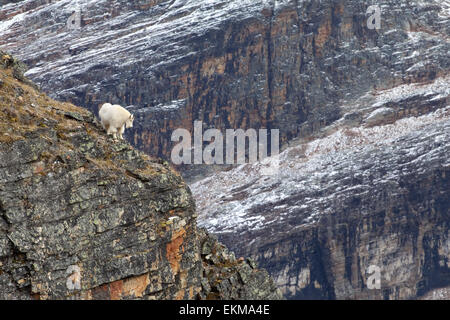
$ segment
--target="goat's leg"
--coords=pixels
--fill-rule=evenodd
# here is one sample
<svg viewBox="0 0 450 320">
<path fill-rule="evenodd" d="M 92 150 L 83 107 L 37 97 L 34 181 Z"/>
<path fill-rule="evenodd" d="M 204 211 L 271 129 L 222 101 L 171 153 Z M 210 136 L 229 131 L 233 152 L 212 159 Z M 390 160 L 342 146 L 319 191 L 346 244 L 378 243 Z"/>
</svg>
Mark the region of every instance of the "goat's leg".
<svg viewBox="0 0 450 320">
<path fill-rule="evenodd" d="M 114 140 L 117 140 L 117 128 L 111 127 L 110 125 L 109 130 L 108 134 L 110 134 L 108 135 L 112 134 Z"/>
<path fill-rule="evenodd" d="M 123 139 L 123 134 L 125 130 L 125 125 L 124 125 L 119 129 L 118 134 L 119 132 L 119 137 L 122 141 Z"/>
</svg>

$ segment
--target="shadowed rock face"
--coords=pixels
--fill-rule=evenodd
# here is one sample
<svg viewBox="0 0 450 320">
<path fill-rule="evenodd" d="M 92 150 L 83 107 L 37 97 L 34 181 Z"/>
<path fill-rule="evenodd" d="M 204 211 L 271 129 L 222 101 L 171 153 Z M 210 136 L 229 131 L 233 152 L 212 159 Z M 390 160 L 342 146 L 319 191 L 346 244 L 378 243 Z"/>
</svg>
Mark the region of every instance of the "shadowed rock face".
<svg viewBox="0 0 450 320">
<path fill-rule="evenodd" d="M 450 151 L 450 106 L 419 117 L 408 117 L 381 126 L 340 128 L 333 133 L 306 143 L 293 145 L 281 153 L 278 171 L 269 177 L 261 174 L 264 164 L 245 165 L 200 181 L 191 186 L 199 213 L 199 223 L 213 233 L 238 255 L 251 256 L 270 272 L 287 298 L 306 299 L 407 299 L 419 297 L 430 289 L 448 286 L 450 282 L 450 165 L 448 155 Z M 368 290 L 371 265 L 381 268 L 381 290 Z"/>
<path fill-rule="evenodd" d="M 105 101 L 130 105 L 137 116 L 136 126 L 129 136 L 133 143 L 150 154 L 168 156 L 171 149 L 170 135 L 173 129 L 180 127 L 191 129 L 196 119 L 218 128 L 280 128 L 283 143 L 297 136 L 306 140 L 294 141 L 282 157 L 282 174 L 261 178 L 260 165 L 245 166 L 200 182 L 192 187 L 199 209 L 201 223 L 239 254 L 251 254 L 271 272 L 289 298 L 414 298 L 432 288 L 448 285 L 449 242 L 448 237 L 448 112 L 449 30 L 448 1 L 378 1 L 382 10 L 381 30 L 368 30 L 366 10 L 373 1 L 241 1 L 202 1 L 196 0 L 136 2 L 122 1 L 81 1 L 81 29 L 68 31 L 65 23 L 75 9 L 75 1 L 45 1 L 29 0 L 17 5 L 6 5 L 0 9 L 0 45 L 16 53 L 32 67 L 28 75 L 54 97 L 75 102 L 94 111 Z M 371 265 L 382 267 L 382 290 L 368 290 L 366 269 Z"/>
<path fill-rule="evenodd" d="M 55 101 L 21 81 L 20 64 L 12 56 L 0 52 L 0 299 L 260 299 L 277 299 L 281 297 L 266 271 L 260 269 L 251 261 L 238 260 L 222 245 L 196 226 L 195 206 L 189 189 L 180 176 L 163 161 L 151 158 L 123 142 L 114 142 L 104 133 L 95 117 L 86 109 Z"/>
<path fill-rule="evenodd" d="M 443 75 L 448 68 L 448 41 L 443 41 L 449 33 L 448 14 L 442 1 L 381 1 L 382 27 L 379 31 L 367 28 L 367 9 L 373 1 L 330 1 L 228 0 L 204 1 L 200 0 L 112 1 L 50 1 L 28 0 L 18 4 L 4 6 L 0 11 L 1 19 L 0 46 L 13 52 L 31 67 L 28 76 L 54 97 L 70 101 L 94 111 L 105 101 L 132 106 L 138 120 L 129 137 L 133 144 L 150 154 L 169 157 L 172 146 L 170 139 L 172 130 L 180 127 L 192 130 L 193 120 L 203 120 L 207 127 L 224 128 L 280 128 L 283 143 L 297 136 L 306 136 L 339 118 L 342 110 L 336 106 L 348 103 L 373 89 L 385 89 L 404 83 L 430 80 Z M 81 29 L 68 31 L 65 23 L 76 8 L 81 8 Z"/>
<path fill-rule="evenodd" d="M 0 0 L 0 6 L 5 5 L 11 3 L 17 3 L 21 1 L 24 1 L 22 0 Z"/>
<path fill-rule="evenodd" d="M 235 253 L 253 257 L 270 272 L 287 298 L 308 299 L 314 298 L 331 299 L 407 299 L 419 297 L 431 289 L 445 287 L 450 283 L 450 165 L 448 155 L 450 151 L 450 95 L 448 76 L 427 84 L 401 86 L 362 98 L 367 104 L 363 109 L 361 105 L 347 106 L 349 113 L 314 138 L 292 142 L 280 155 L 277 169 L 270 175 L 263 175 L 264 163 L 244 165 L 230 171 L 220 173 L 191 185 L 199 214 L 199 224 L 218 236 Z M 368 289 L 370 266 L 378 266 L 381 271 L 381 290 Z"/>
</svg>

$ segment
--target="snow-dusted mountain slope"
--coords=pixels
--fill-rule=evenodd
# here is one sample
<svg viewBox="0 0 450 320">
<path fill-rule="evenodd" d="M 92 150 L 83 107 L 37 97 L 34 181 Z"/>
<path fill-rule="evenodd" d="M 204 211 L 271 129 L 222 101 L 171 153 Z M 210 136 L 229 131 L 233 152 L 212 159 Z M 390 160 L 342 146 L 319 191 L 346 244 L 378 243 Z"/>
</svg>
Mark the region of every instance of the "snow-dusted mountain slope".
<svg viewBox="0 0 450 320">
<path fill-rule="evenodd" d="M 345 106 L 349 113 L 310 141 L 295 141 L 280 154 L 278 171 L 271 175 L 264 175 L 265 163 L 242 165 L 230 171 L 220 173 L 191 185 L 199 213 L 199 224 L 217 235 L 239 255 L 252 255 L 271 272 L 286 295 L 292 298 L 412 298 L 423 293 L 431 286 L 442 286 L 449 281 L 450 253 L 449 225 L 450 221 L 450 99 L 449 78 L 445 77 L 424 85 L 405 85 L 364 98 L 367 107 Z M 366 270 L 371 265 L 379 265 L 383 271 L 382 290 L 368 291 Z"/>
<path fill-rule="evenodd" d="M 127 105 L 136 115 L 136 122 L 128 137 L 138 147 L 150 154 L 168 157 L 173 146 L 170 137 L 175 128 L 193 129 L 194 120 L 202 120 L 207 128 L 280 129 L 282 142 L 287 148 L 282 154 L 279 174 L 266 177 L 260 176 L 261 165 L 243 166 L 192 185 L 203 225 L 215 232 L 239 254 L 251 254 L 278 279 L 278 283 L 289 298 L 411 298 L 449 283 L 449 221 L 448 116 L 450 0 L 376 0 L 381 10 L 381 29 L 369 29 L 367 9 L 374 0 L 156 0 L 149 1 L 25 0 L 0 6 L 0 48 L 10 51 L 30 65 L 28 76 L 56 98 L 70 101 L 95 111 L 105 101 Z M 371 264 L 380 265 L 383 277 L 381 290 L 367 290 L 367 267 Z M 73 25 L 67 23 L 73 13 L 81 18 Z"/>
</svg>

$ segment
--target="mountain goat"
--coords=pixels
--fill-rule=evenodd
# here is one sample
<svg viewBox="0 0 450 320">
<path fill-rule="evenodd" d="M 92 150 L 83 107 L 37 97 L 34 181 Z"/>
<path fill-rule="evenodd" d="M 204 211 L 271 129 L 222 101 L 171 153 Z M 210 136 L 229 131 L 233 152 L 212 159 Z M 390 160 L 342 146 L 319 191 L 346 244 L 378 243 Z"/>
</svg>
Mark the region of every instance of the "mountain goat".
<svg viewBox="0 0 450 320">
<path fill-rule="evenodd" d="M 132 128 L 133 126 L 134 116 L 128 111 L 124 108 L 119 105 L 111 105 L 110 103 L 106 103 L 101 106 L 99 112 L 99 116 L 101 120 L 101 124 L 106 131 L 108 135 L 112 134 L 114 139 L 118 138 L 123 139 L 123 134 L 126 128 Z"/>
</svg>

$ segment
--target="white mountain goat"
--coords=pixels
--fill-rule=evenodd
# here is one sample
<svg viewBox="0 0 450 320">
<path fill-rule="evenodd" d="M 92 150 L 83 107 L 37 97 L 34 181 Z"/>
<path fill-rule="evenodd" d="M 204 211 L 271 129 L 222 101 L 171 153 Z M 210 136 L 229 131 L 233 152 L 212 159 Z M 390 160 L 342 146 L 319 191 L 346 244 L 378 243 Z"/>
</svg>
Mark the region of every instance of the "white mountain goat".
<svg viewBox="0 0 450 320">
<path fill-rule="evenodd" d="M 134 116 L 128 111 L 124 108 L 119 105 L 111 105 L 110 103 L 106 103 L 101 106 L 99 112 L 99 116 L 101 120 L 101 124 L 106 131 L 108 135 L 112 134 L 114 139 L 118 138 L 123 139 L 123 135 L 125 128 L 132 128 L 133 126 Z"/>
</svg>

